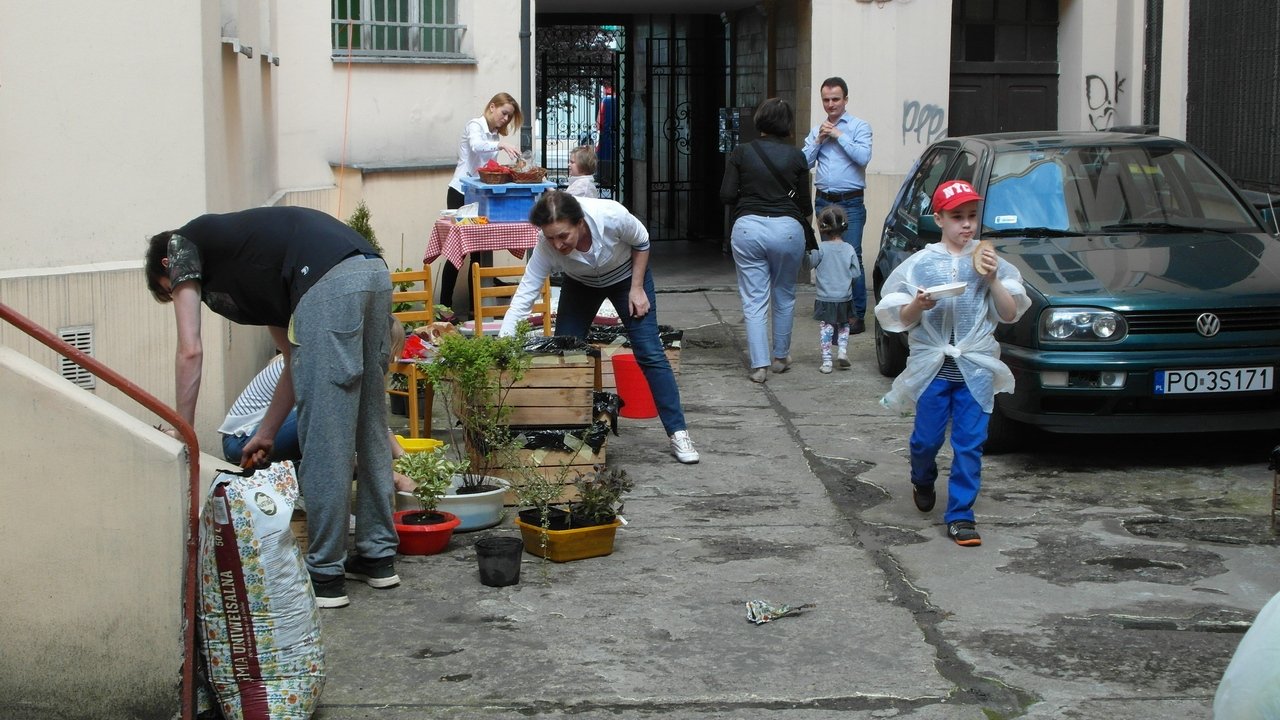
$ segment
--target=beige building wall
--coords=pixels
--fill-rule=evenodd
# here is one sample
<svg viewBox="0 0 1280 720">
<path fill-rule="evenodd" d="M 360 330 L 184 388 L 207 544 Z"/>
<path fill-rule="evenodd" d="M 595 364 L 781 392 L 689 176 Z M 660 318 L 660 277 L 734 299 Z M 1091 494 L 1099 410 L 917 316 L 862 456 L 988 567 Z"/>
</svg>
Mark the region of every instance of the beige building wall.
<svg viewBox="0 0 1280 720">
<path fill-rule="evenodd" d="M 1144 5 L 1136 2 L 1115 2 L 1111 0 L 1062 0 L 1059 21 L 1059 75 L 1058 126 L 1063 131 L 1105 130 L 1117 126 L 1141 124 L 1142 118 Z"/>
<path fill-rule="evenodd" d="M 1163 22 L 1161 64 L 1160 107 L 1159 125 L 1161 134 L 1186 140 L 1187 113 L 1190 4 L 1189 0 L 1165 0 L 1163 7 Z"/>
<path fill-rule="evenodd" d="M 849 86 L 848 111 L 872 125 L 874 154 L 868 168 L 865 202 L 868 217 L 863 234 L 863 262 L 868 268 L 874 263 L 884 218 L 908 169 L 926 147 L 945 133 L 945 113 L 948 101 L 951 15 L 930 3 L 864 3 L 841 0 L 812 0 L 811 43 L 808 72 L 811 79 L 809 115 L 797 121 L 797 133 L 805 133 L 825 118 L 819 97 L 821 81 L 832 76 L 841 76 Z"/>
<path fill-rule="evenodd" d="M 182 577 L 189 480 L 183 445 L 123 412 L 112 403 L 85 393 L 14 349 L 0 346 L 0 391 L 7 412 L 0 413 L 0 456 L 5 458 L 5 472 L 0 474 L 0 542 L 10 551 L 0 555 L 0 572 L 9 582 L 0 611 L 0 637 L 7 638 L 0 656 L 0 717 L 63 717 L 80 712 L 98 717 L 177 717 L 181 649 Z M 202 463 L 206 488 L 214 461 L 206 457 Z"/>
</svg>

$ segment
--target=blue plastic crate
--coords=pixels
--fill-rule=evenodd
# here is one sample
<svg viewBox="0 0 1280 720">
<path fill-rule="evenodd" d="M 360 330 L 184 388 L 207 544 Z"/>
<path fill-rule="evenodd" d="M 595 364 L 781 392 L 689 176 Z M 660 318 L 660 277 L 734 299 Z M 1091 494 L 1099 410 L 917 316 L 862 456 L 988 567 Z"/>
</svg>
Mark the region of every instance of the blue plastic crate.
<svg viewBox="0 0 1280 720">
<path fill-rule="evenodd" d="M 555 184 L 548 182 L 487 184 L 477 179 L 463 178 L 465 204 L 478 203 L 478 214 L 487 217 L 490 222 L 525 222 L 534 203 L 539 195 L 548 189 L 554 188 Z"/>
</svg>

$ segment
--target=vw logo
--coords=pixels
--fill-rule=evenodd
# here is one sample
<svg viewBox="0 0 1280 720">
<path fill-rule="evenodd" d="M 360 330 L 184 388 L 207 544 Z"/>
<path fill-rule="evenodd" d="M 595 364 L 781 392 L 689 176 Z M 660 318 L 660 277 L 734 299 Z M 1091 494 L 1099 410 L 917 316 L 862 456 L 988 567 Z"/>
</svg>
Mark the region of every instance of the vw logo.
<svg viewBox="0 0 1280 720">
<path fill-rule="evenodd" d="M 1215 336 L 1221 329 L 1221 323 L 1219 318 L 1213 313 L 1203 313 L 1196 318 L 1196 326 L 1197 332 L 1206 338 Z"/>
</svg>

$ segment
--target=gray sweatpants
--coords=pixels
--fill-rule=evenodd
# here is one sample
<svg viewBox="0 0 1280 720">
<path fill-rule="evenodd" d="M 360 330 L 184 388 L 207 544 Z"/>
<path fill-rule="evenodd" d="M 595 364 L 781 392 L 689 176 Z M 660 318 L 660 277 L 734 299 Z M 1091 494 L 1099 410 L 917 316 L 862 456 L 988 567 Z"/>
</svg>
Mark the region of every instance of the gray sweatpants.
<svg viewBox="0 0 1280 720">
<path fill-rule="evenodd" d="M 381 259 L 355 256 L 334 267 L 303 295 L 293 315 L 294 340 L 291 366 L 297 402 L 299 436 L 303 459 L 300 468 L 300 482 L 305 500 L 309 538 L 306 566 L 313 575 L 327 577 L 343 574 L 354 468 L 356 472 L 356 552 L 365 557 L 377 559 L 395 554 L 398 541 L 392 518 L 394 489 L 385 413 L 384 384 L 390 349 L 388 332 L 391 286 L 388 268 Z"/>
</svg>

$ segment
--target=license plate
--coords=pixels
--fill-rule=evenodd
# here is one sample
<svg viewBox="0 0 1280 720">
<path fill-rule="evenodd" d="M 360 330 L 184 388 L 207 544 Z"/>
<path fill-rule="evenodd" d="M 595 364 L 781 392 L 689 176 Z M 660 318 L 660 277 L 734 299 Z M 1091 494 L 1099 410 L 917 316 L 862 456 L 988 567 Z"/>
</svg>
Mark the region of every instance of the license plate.
<svg viewBox="0 0 1280 720">
<path fill-rule="evenodd" d="M 1246 368 L 1183 370 L 1160 370 L 1155 373 L 1154 394 L 1183 394 L 1243 392 L 1272 390 L 1275 371 L 1273 367 L 1252 367 Z"/>
</svg>

